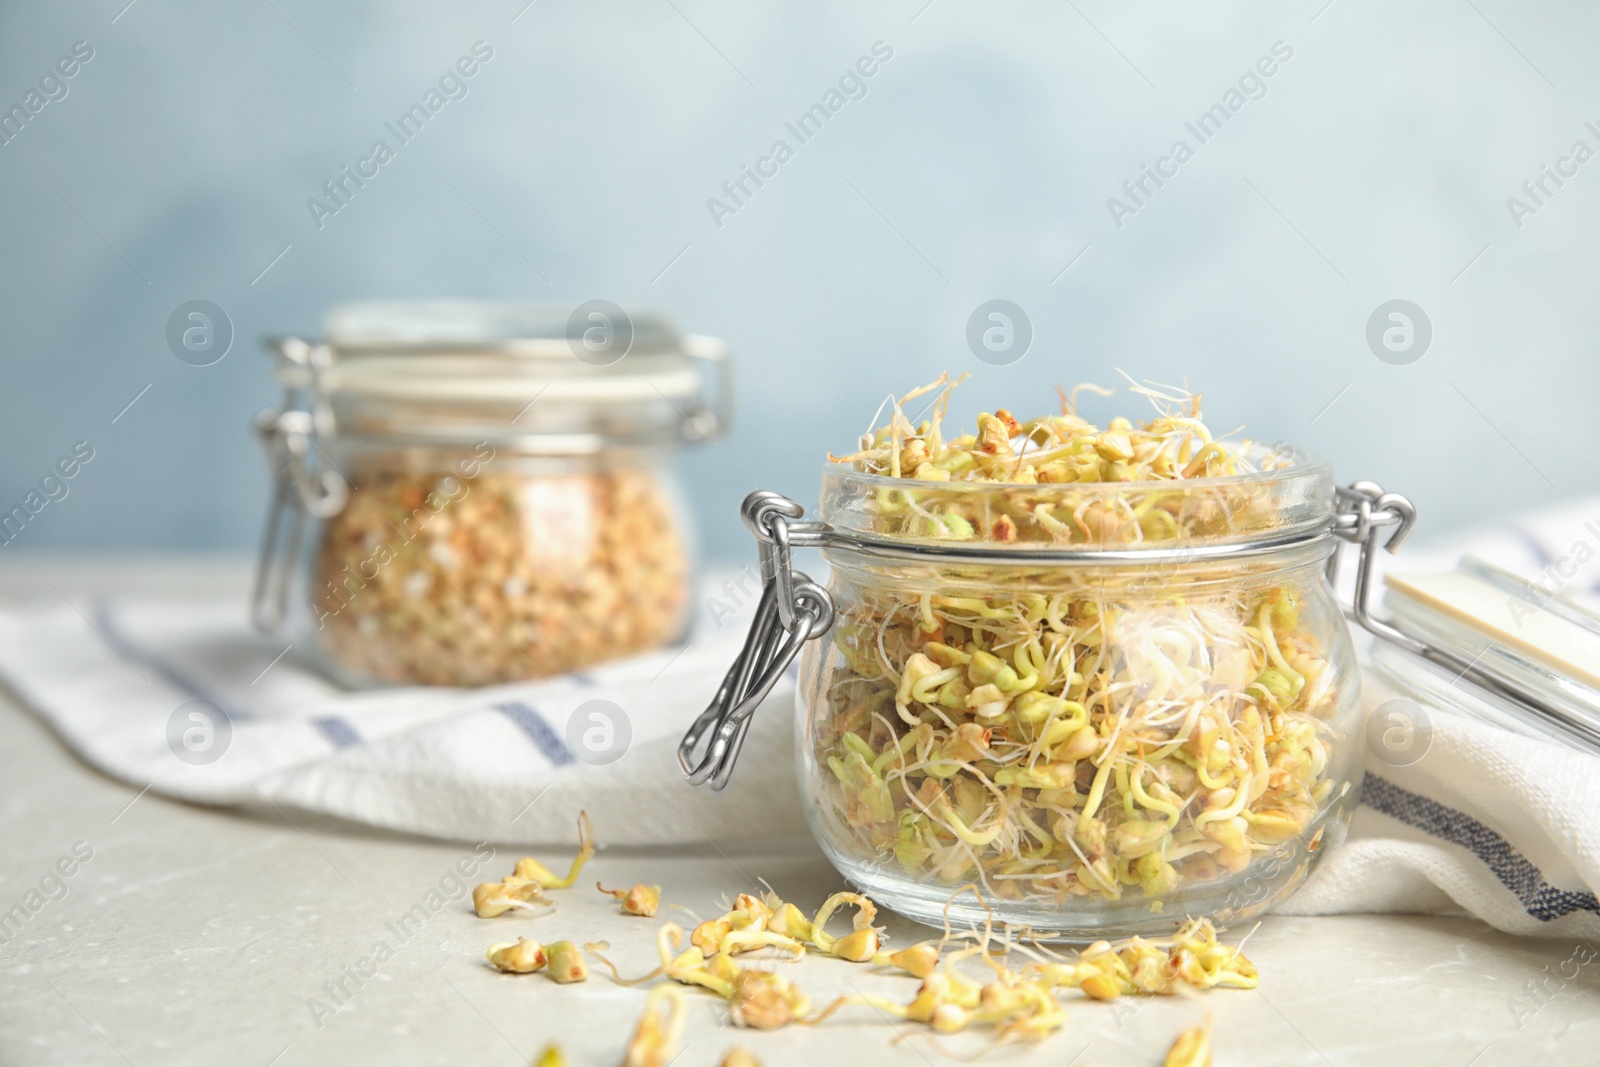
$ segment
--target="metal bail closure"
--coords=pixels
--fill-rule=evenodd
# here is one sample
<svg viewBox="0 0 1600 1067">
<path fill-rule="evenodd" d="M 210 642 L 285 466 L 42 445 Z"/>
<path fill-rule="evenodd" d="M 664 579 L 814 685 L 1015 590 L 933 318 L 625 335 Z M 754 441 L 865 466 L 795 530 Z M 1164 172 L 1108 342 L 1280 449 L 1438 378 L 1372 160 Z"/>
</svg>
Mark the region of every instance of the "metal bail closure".
<svg viewBox="0 0 1600 1067">
<path fill-rule="evenodd" d="M 319 350 L 297 339 L 287 338 L 272 342 L 282 359 L 304 371 L 304 380 L 287 387 L 283 406 L 260 412 L 254 424 L 271 468 L 273 490 L 257 563 L 251 606 L 252 621 L 259 631 L 276 632 L 287 616 L 292 566 L 300 547 L 306 518 L 327 519 L 340 512 L 348 499 L 349 486 L 316 442 L 330 438 L 333 430 L 332 413 L 315 385 Z M 308 393 L 308 411 L 294 407 L 295 393 L 302 388 Z"/>
<path fill-rule="evenodd" d="M 1333 532 L 1340 539 L 1356 544 L 1359 550 L 1352 602 L 1346 610 L 1347 615 L 1372 634 L 1415 653 L 1426 653 L 1427 646 L 1375 616 L 1371 611 L 1375 593 L 1373 580 L 1379 529 L 1393 527 L 1392 531 L 1382 540 L 1381 547 L 1390 554 L 1396 553 L 1411 533 L 1416 521 L 1416 508 L 1409 498 L 1397 493 L 1388 493 L 1371 481 L 1360 481 L 1336 489 L 1336 514 Z M 1336 589 L 1341 554 L 1337 551 L 1328 559 L 1326 577 Z"/>
<path fill-rule="evenodd" d="M 834 605 L 827 591 L 804 574 L 791 569 L 788 522 L 804 515 L 801 506 L 773 492 L 751 493 L 741 510 L 746 523 L 760 542 L 763 589 L 752 626 L 741 652 L 723 679 L 712 701 L 688 730 L 678 748 L 678 762 L 691 786 L 708 782 L 718 792 L 727 785 L 749 729 L 754 710 L 770 692 L 807 641 L 825 633 L 833 623 Z M 704 754 L 696 756 L 704 741 Z"/>
</svg>

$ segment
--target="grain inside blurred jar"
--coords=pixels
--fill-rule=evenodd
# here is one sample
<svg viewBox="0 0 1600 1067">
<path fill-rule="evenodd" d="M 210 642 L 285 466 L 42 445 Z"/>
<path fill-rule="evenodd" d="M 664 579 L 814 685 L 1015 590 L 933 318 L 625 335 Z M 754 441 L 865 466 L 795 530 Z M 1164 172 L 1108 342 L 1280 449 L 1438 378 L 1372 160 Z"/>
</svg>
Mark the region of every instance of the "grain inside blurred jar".
<svg viewBox="0 0 1600 1067">
<path fill-rule="evenodd" d="M 679 444 L 720 434 L 727 426 L 728 360 L 720 341 L 678 334 L 667 320 L 593 302 L 573 312 L 526 305 L 446 304 L 362 304 L 334 309 L 325 342 L 275 341 L 287 402 L 257 419 L 275 474 L 275 500 L 264 541 L 254 609 L 259 627 L 306 632 L 332 674 L 352 684 L 482 685 L 550 676 L 669 644 L 680 638 L 687 623 L 693 552 L 672 466 Z"/>
</svg>

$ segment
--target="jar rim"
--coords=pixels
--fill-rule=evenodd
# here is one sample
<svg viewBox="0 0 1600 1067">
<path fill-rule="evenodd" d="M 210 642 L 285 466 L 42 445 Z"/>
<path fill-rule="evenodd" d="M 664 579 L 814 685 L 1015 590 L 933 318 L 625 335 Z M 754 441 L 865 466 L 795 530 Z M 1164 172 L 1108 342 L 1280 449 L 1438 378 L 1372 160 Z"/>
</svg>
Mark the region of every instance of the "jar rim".
<svg viewBox="0 0 1600 1067">
<path fill-rule="evenodd" d="M 1331 524 L 1324 527 L 1284 534 L 1267 535 L 1244 541 L 1125 549 L 1048 546 L 1028 542 L 1016 547 L 988 542 L 922 542 L 832 531 L 817 546 L 836 568 L 844 558 L 859 558 L 881 563 L 904 563 L 954 567 L 995 566 L 1035 569 L 1082 566 L 1095 568 L 1217 564 L 1251 560 L 1299 559 L 1303 552 L 1316 550 L 1307 560 L 1321 563 L 1334 549 Z"/>
<path fill-rule="evenodd" d="M 1228 476 L 1117 482 L 1025 483 L 968 481 L 926 481 L 860 471 L 841 461 L 824 464 L 818 517 L 831 528 L 870 543 L 915 546 L 968 558 L 978 555 L 1066 558 L 1077 556 L 1152 558 L 1167 552 L 1252 545 L 1269 548 L 1321 537 L 1332 527 L 1335 505 L 1331 464 L 1314 452 L 1294 446 L 1247 443 L 1240 452 L 1257 470 Z M 1143 528 L 1136 509 L 1163 500 L 1169 509 L 1221 509 L 1222 527 L 1217 529 L 1215 516 L 1198 530 L 1163 536 Z M 937 521 L 885 521 L 885 499 L 922 518 L 935 519 L 951 510 L 1002 516 L 995 522 L 1010 522 L 1011 529 L 983 531 L 997 536 L 954 536 Z M 1083 523 L 1083 514 L 1096 505 L 1129 518 L 1097 540 Z M 1037 515 L 1040 506 L 1068 517 L 1053 520 L 1065 530 L 1028 525 L 1025 515 Z M 1075 516 L 1079 531 L 1070 529 Z"/>
</svg>

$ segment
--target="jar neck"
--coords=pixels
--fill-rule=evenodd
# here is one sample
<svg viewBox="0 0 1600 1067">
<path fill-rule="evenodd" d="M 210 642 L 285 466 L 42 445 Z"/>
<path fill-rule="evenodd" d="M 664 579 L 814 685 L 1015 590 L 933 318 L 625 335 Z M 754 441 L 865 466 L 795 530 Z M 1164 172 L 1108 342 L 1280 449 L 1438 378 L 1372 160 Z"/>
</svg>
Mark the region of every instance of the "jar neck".
<svg viewBox="0 0 1600 1067">
<path fill-rule="evenodd" d="M 1330 529 L 1285 543 L 1255 543 L 1138 551 L 1082 550 L 1075 552 L 1010 552 L 994 546 L 977 546 L 961 557 L 948 554 L 893 552 L 890 546 L 835 543 L 822 549 L 835 574 L 860 583 L 963 585 L 968 583 L 1007 590 L 1035 588 L 1099 586 L 1109 591 L 1117 589 L 1157 592 L 1163 589 L 1187 592 L 1223 586 L 1243 580 L 1259 581 L 1277 578 L 1303 580 L 1309 572 L 1322 570 L 1337 544 Z"/>
</svg>

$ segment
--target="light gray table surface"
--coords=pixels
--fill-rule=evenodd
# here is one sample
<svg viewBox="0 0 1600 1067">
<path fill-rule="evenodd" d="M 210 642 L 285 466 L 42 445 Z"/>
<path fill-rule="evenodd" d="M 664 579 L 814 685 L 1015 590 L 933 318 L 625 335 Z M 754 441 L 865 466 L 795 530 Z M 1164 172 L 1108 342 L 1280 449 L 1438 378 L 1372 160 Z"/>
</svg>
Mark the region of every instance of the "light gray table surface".
<svg viewBox="0 0 1600 1067">
<path fill-rule="evenodd" d="M 0 697 L 0 800 L 6 829 L 0 855 L 0 910 L 10 910 L 80 841 L 94 853 L 0 950 L 0 1063 L 7 1064 L 411 1064 L 521 1065 L 554 1039 L 573 1065 L 617 1065 L 646 994 L 611 983 L 599 968 L 586 984 L 559 987 L 542 976 L 499 975 L 482 962 L 486 945 L 521 934 L 542 940 L 609 941 L 623 971 L 639 974 L 654 966 L 653 921 L 622 916 L 591 885 L 661 882 L 665 900 L 709 916 L 719 900 L 765 879 L 804 907 L 813 907 L 842 883 L 810 841 L 778 841 L 764 846 L 649 850 L 603 849 L 552 915 L 478 920 L 463 899 L 448 903 L 401 939 L 392 926 L 473 851 L 467 844 L 414 839 L 346 825 L 248 816 L 182 804 L 109 780 L 78 761 L 17 701 Z M 1066 1029 L 1037 1046 L 991 1050 L 984 1062 L 1077 1065 L 1158 1065 L 1175 1034 L 1211 1013 L 1216 1023 L 1216 1064 L 1401 1065 L 1408 1067 L 1600 1063 L 1600 958 L 1560 979 L 1575 944 L 1508 937 L 1462 917 L 1372 916 L 1267 918 L 1247 945 L 1262 974 L 1261 988 L 1108 1005 L 1071 998 Z M 814 1028 L 762 1033 L 732 1029 L 711 996 L 694 993 L 681 1067 L 717 1064 L 730 1046 L 743 1044 L 769 1065 L 826 1062 L 932 1064 L 987 1048 L 977 1033 L 932 1043 L 919 1029 L 855 1007 Z M 145 589 L 243 590 L 241 561 L 87 561 L 22 557 L 0 561 L 0 608 L 26 599 Z M 785 970 L 820 1004 L 857 989 L 909 1000 L 916 982 L 828 959 L 812 958 Z M 323 987 L 369 960 L 380 942 L 392 953 L 332 1016 L 320 1016 L 315 1002 L 332 1003 Z M 518 851 L 502 848 L 472 881 L 507 873 Z M 927 932 L 891 916 L 887 927 L 895 945 L 912 943 Z"/>
</svg>

